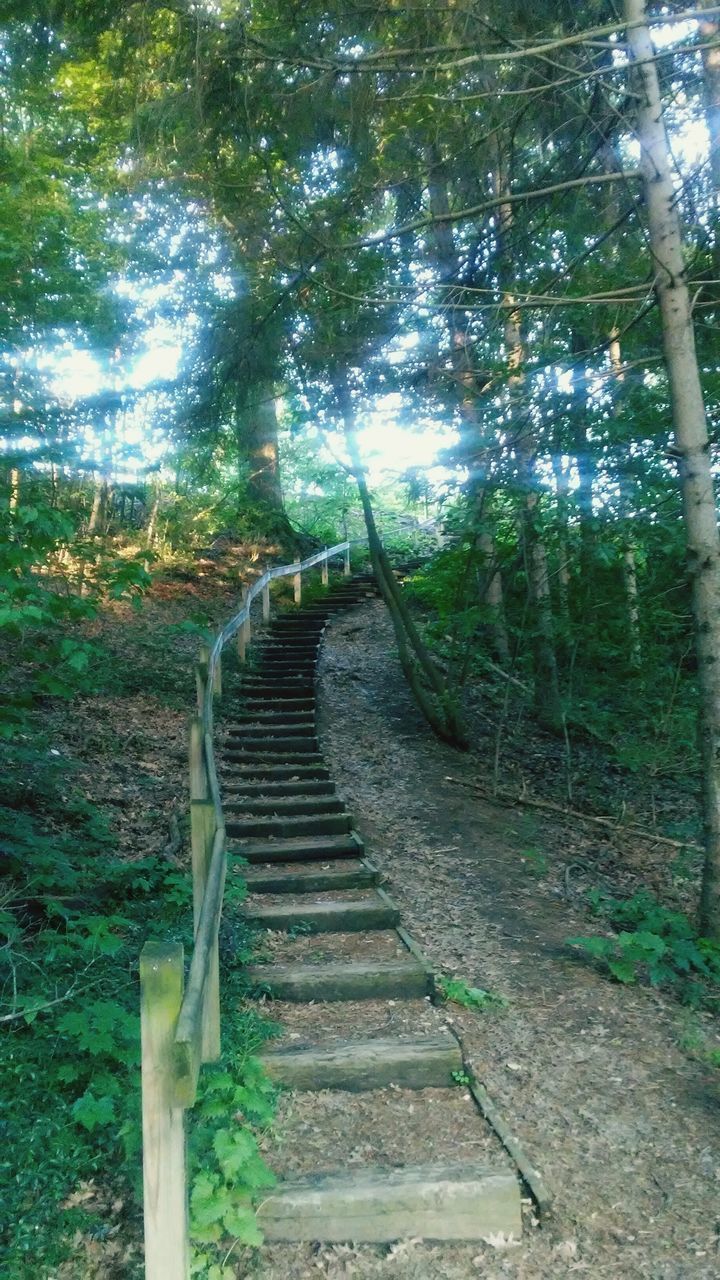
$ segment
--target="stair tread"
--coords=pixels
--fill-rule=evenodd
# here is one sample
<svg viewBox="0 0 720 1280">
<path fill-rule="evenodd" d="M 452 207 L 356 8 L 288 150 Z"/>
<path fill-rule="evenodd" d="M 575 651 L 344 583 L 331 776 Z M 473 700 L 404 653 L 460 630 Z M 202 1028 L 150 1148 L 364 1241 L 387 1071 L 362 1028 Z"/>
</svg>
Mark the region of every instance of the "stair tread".
<svg viewBox="0 0 720 1280">
<path fill-rule="evenodd" d="M 313 1090 L 332 1088 L 358 1092 L 392 1086 L 417 1089 L 451 1087 L 452 1072 L 462 1070 L 462 1054 L 458 1040 L 448 1030 L 432 1034 L 370 1038 L 359 1038 L 323 1043 L 292 1045 L 266 1051 L 261 1055 L 266 1071 L 276 1081 L 294 1089 Z"/>
<path fill-rule="evenodd" d="M 314 932 L 361 932 L 371 929 L 388 929 L 399 922 L 399 911 L 391 904 L 384 901 L 378 894 L 371 894 L 353 899 L 338 899 L 292 902 L 280 902 L 267 905 L 260 903 L 246 905 L 243 914 L 256 923 L 275 930 L 283 930 L 304 923 Z"/>
<path fill-rule="evenodd" d="M 395 1167 L 367 1167 L 357 1170 L 320 1173 L 282 1182 L 266 1195 L 258 1213 L 259 1222 L 268 1241 L 312 1241 L 366 1243 L 386 1243 L 398 1239 L 483 1240 L 494 1234 L 519 1239 L 522 1231 L 520 1187 L 514 1172 L 482 1161 Z"/>
</svg>

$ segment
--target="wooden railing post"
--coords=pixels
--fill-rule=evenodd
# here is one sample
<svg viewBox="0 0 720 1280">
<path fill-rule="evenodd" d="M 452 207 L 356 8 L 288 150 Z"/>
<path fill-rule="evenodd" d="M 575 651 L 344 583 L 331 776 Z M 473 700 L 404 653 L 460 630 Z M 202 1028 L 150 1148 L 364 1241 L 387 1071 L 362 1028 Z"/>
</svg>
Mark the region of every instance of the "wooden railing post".
<svg viewBox="0 0 720 1280">
<path fill-rule="evenodd" d="M 207 664 L 200 662 L 195 666 L 195 671 L 198 715 L 202 717 L 204 706 L 204 698 L 208 672 Z"/>
<path fill-rule="evenodd" d="M 267 624 L 270 619 L 270 584 L 266 583 L 262 590 L 262 612 L 263 622 Z"/>
<path fill-rule="evenodd" d="M 145 1280 L 185 1280 L 189 1275 L 188 1227 L 184 1119 L 183 1109 L 174 1105 L 174 1035 L 183 995 L 184 969 L 182 944 L 147 942 L 140 957 L 141 1015 L 143 1168 L 145 1267 Z"/>
<path fill-rule="evenodd" d="M 345 550 L 344 555 L 344 576 L 349 577 L 351 573 L 350 546 L 348 545 Z"/>
<path fill-rule="evenodd" d="M 202 801 L 207 799 L 209 790 L 204 751 L 204 733 L 202 721 L 199 717 L 191 717 L 189 727 L 189 761 L 190 795 L 191 801 Z"/>
<path fill-rule="evenodd" d="M 302 571 L 300 570 L 295 573 L 293 581 L 294 581 L 294 601 L 296 605 L 300 605 L 302 601 Z"/>
<path fill-rule="evenodd" d="M 327 551 L 327 546 L 324 550 L 324 557 L 321 563 L 321 580 L 324 587 L 328 587 L 329 579 Z"/>
<path fill-rule="evenodd" d="M 196 933 L 205 895 L 215 834 L 217 829 L 217 819 L 213 803 L 209 800 L 191 801 L 191 849 L 192 861 L 194 929 Z M 202 1061 L 216 1061 L 220 1055 L 220 997 L 218 945 L 216 941 L 211 957 L 203 1004 L 203 1026 Z"/>
<path fill-rule="evenodd" d="M 247 622 L 242 623 L 238 629 L 236 636 L 238 659 L 240 663 L 246 662 L 246 653 L 247 647 L 250 641 L 251 631 L 249 617 Z M 241 598 L 244 605 L 247 599 L 248 588 L 243 586 Z"/>
</svg>

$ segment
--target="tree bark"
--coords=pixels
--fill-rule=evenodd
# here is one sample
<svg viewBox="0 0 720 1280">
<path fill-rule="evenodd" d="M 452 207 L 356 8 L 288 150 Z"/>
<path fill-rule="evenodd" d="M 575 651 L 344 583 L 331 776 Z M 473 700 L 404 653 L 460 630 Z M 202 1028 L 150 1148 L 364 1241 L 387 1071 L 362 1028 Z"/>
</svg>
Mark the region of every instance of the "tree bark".
<svg viewBox="0 0 720 1280">
<path fill-rule="evenodd" d="M 450 303 L 446 312 L 451 351 L 451 362 L 463 427 L 462 454 L 468 463 L 470 474 L 470 501 L 481 522 L 478 544 L 488 567 L 498 563 L 494 536 L 484 513 L 486 477 L 480 474 L 480 459 L 484 451 L 477 405 L 478 390 L 465 319 L 460 310 Z M 496 657 L 502 662 L 509 662 L 510 650 L 505 614 L 502 576 L 498 568 L 488 579 L 482 600 L 489 612 L 489 632 Z M 452 227 L 449 223 L 440 221 L 435 224 L 432 232 L 441 283 L 458 288 L 459 265 Z M 435 146 L 426 148 L 429 204 L 434 217 L 441 217 L 449 212 L 448 188 L 443 163 Z"/>
<path fill-rule="evenodd" d="M 710 165 L 716 196 L 720 194 L 720 43 L 712 47 L 702 49 L 705 110 L 705 117 L 710 146 Z M 702 43 L 717 41 L 720 34 L 720 20 L 715 14 L 701 20 L 697 26 Z M 715 0 L 701 0 L 701 8 L 709 8 L 714 4 Z"/>
<path fill-rule="evenodd" d="M 640 622 L 638 598 L 638 583 L 635 541 L 629 529 L 628 506 L 623 480 L 621 474 L 619 512 L 620 516 L 622 541 L 621 558 L 629 641 L 629 656 L 630 666 L 635 670 L 640 670 L 642 663 L 642 654 L 640 638 Z M 617 331 L 613 330 L 609 347 L 609 357 L 614 376 L 612 391 L 614 413 L 618 412 L 617 397 L 624 381 L 620 343 Z"/>
<path fill-rule="evenodd" d="M 540 721 L 555 731 L 562 729 L 564 718 L 559 685 L 547 551 L 539 524 L 539 495 L 535 462 L 537 453 L 532 424 L 522 423 L 514 441 L 521 489 L 521 517 L 529 596 L 533 608 L 534 690 L 535 711 Z M 524 380 L 523 368 L 525 355 L 519 312 L 513 295 L 506 285 L 507 265 L 505 259 L 505 247 L 512 224 L 512 207 L 508 204 L 499 206 L 497 235 L 498 271 L 502 294 L 505 354 L 508 368 L 508 387 L 511 404 L 511 420 L 519 415 L 512 413 L 513 402 L 517 402 Z"/>
<path fill-rule="evenodd" d="M 255 396 L 243 416 L 244 435 L 242 455 L 246 458 L 249 468 L 248 491 L 251 499 L 279 514 L 284 512 L 280 479 L 276 401 L 271 387 L 258 387 Z"/>
<path fill-rule="evenodd" d="M 679 220 L 653 44 L 647 25 L 628 26 L 627 35 L 632 61 L 633 88 L 638 91 L 637 126 L 656 291 L 659 304 L 673 418 L 675 452 L 679 464 L 695 630 L 700 696 L 700 739 L 703 770 L 705 854 L 699 915 L 700 930 L 707 936 L 720 941 L 720 549 L 710 451 Z M 646 16 L 645 0 L 623 0 L 626 22 L 642 24 Z"/>
</svg>

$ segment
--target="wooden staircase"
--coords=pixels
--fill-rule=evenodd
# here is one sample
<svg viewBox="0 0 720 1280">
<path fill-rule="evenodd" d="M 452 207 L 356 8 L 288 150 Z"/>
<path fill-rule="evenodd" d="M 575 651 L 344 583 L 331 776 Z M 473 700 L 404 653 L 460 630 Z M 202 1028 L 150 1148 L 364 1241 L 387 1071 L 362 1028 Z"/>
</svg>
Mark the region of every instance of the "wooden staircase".
<svg viewBox="0 0 720 1280">
<path fill-rule="evenodd" d="M 246 916 L 273 934 L 270 962 L 255 964 L 250 975 L 256 993 L 287 1004 L 289 1021 L 294 1005 L 311 1004 L 310 1015 L 333 1001 L 348 1012 L 340 1034 L 328 1039 L 308 1037 L 266 1051 L 263 1060 L 272 1078 L 302 1095 L 320 1090 L 375 1091 L 378 1127 L 383 1125 L 386 1100 L 399 1090 L 417 1090 L 417 1130 L 422 1131 L 428 1091 L 432 1091 L 433 1123 L 437 1125 L 437 1090 L 455 1107 L 464 1070 L 460 1043 L 445 1026 L 390 1035 L 357 1033 L 359 1002 L 386 1002 L 389 1016 L 405 1001 L 411 1022 L 415 1003 L 424 1010 L 434 994 L 432 973 L 417 947 L 401 928 L 398 908 L 380 885 L 381 878 L 337 793 L 319 746 L 315 718 L 315 670 L 323 629 L 331 615 L 359 604 L 375 589 L 370 577 L 357 575 L 316 603 L 278 617 L 271 624 L 251 672 L 244 678 L 239 708 L 226 733 L 222 774 L 225 820 L 230 846 L 248 862 Z M 434 1158 L 418 1163 L 404 1162 L 401 1152 L 389 1165 L 363 1164 L 353 1147 L 353 1103 L 348 1099 L 346 1140 L 328 1168 L 282 1180 L 259 1208 L 260 1223 L 268 1241 L 388 1242 L 400 1238 L 475 1240 L 521 1234 L 521 1198 L 518 1174 L 498 1143 L 491 1159 Z M 488 1136 L 484 1120 L 471 1106 L 466 1120 Z"/>
</svg>

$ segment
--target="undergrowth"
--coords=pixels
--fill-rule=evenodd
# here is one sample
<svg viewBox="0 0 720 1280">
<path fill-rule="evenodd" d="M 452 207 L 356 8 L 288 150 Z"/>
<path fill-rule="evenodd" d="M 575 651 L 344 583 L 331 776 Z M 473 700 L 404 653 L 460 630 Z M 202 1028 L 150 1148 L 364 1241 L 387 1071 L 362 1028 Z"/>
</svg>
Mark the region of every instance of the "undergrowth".
<svg viewBox="0 0 720 1280">
<path fill-rule="evenodd" d="M 688 916 L 663 906 L 652 893 L 644 889 L 625 899 L 616 899 L 598 890 L 592 890 L 587 896 L 591 911 L 614 929 L 612 936 L 580 936 L 569 939 L 569 944 L 580 948 L 605 965 L 612 977 L 626 985 L 644 979 L 652 985 L 668 987 L 686 1004 L 695 1008 L 716 1004 L 720 996 L 720 945 L 699 936 Z"/>
</svg>

